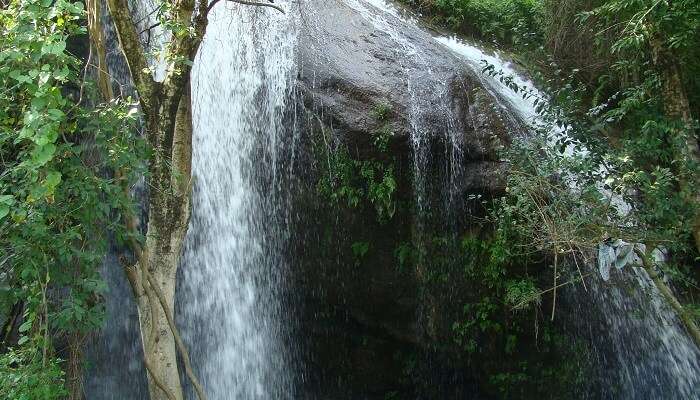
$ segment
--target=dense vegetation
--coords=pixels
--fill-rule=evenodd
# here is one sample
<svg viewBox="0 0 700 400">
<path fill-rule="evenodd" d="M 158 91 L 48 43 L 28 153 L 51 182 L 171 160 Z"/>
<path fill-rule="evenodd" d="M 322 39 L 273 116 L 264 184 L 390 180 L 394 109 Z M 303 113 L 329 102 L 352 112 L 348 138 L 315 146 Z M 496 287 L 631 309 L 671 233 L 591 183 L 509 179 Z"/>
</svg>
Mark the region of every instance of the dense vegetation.
<svg viewBox="0 0 700 400">
<path fill-rule="evenodd" d="M 483 72 L 498 78 L 537 105 L 542 120 L 549 123 L 532 139 L 516 143 L 502 155 L 510 162 L 507 195 L 489 204 L 491 221 L 497 228 L 494 241 L 487 242 L 504 252 L 500 256 L 507 267 L 500 272 L 510 281 L 510 289 L 493 286 L 481 297 L 491 302 L 465 305 L 479 308 L 465 315 L 466 321 L 457 325 L 457 336 L 475 337 L 461 332 L 464 327 L 495 324 L 512 310 L 508 307 L 498 312 L 501 303 L 527 309 L 538 308 L 544 292 L 550 298 L 562 282 L 579 282 L 592 272 L 585 267 L 601 242 L 614 238 L 664 249 L 669 258 L 663 266 L 655 264 L 650 272 L 670 277 L 685 306 L 680 312 L 697 338 L 699 285 L 698 162 L 697 119 L 700 108 L 696 75 L 700 62 L 700 4 L 695 1 L 598 0 L 576 1 L 524 0 L 406 0 L 437 25 L 485 40 L 512 54 L 536 79 L 536 83 L 550 96 L 546 98 L 517 85 L 494 66 L 485 64 Z M 519 270 L 512 260 L 527 260 L 536 251 L 553 269 Z M 518 378 L 509 367 L 490 372 L 492 377 Z M 552 282 L 537 282 L 543 273 L 555 275 Z M 509 387 L 507 380 L 493 383 L 501 390 Z M 555 305 L 550 300 L 551 316 L 555 316 Z"/>
<path fill-rule="evenodd" d="M 503 227 L 514 227 L 521 238 L 530 243 L 534 237 L 545 249 L 558 241 L 588 249 L 609 236 L 664 247 L 672 254 L 667 273 L 682 275 L 676 284 L 696 288 L 698 251 L 698 177 L 697 118 L 700 108 L 696 75 L 700 64 L 700 5 L 695 1 L 594 0 L 576 1 L 521 0 L 517 1 L 483 0 L 407 1 L 429 15 L 435 23 L 491 41 L 515 55 L 537 78 L 537 82 L 551 97 L 547 99 L 537 99 L 542 117 L 560 128 L 566 135 L 545 137 L 515 146 L 505 155 L 513 162 L 508 194 L 495 210 L 495 217 Z M 632 207 L 630 211 L 621 213 L 612 206 L 605 193 L 613 193 Z M 507 77 L 486 64 L 484 71 L 509 82 Z M 525 89 L 513 86 L 525 97 L 534 96 Z M 570 186 L 580 189 L 571 198 Z M 556 139 L 559 151 L 549 145 Z M 573 157 L 564 156 L 567 145 Z"/>
<path fill-rule="evenodd" d="M 80 50 L 78 41 L 84 33 L 84 7 L 82 2 L 31 0 L 9 3 L 0 13 L 0 157 L 2 164 L 0 168 L 0 315 L 4 315 L 0 343 L 0 397 L 11 399 L 46 399 L 63 397 L 68 389 L 61 366 L 75 380 L 80 366 L 58 364 L 59 357 L 75 356 L 78 363 L 84 337 L 101 326 L 105 310 L 101 300 L 105 287 L 98 274 L 107 246 L 107 234 L 119 235 L 124 232 L 114 211 L 128 206 L 129 201 L 123 189 L 136 174 L 139 161 L 134 134 L 134 112 L 126 104 L 112 103 L 94 107 L 87 106 L 93 90 L 89 82 L 84 80 L 83 63 L 74 52 Z M 118 168 L 127 173 L 118 180 L 108 174 Z"/>
</svg>

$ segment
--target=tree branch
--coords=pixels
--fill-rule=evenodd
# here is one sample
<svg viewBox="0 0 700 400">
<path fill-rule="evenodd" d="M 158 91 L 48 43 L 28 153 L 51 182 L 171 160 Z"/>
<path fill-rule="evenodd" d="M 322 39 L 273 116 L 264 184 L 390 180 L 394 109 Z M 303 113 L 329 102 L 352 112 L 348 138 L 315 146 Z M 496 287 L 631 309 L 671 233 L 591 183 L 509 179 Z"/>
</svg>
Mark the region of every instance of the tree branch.
<svg viewBox="0 0 700 400">
<path fill-rule="evenodd" d="M 146 354 L 144 354 L 144 364 L 153 381 L 159 389 L 160 388 L 164 393 L 169 400 L 177 400 L 173 393 L 172 393 L 158 377 L 155 373 L 151 364 L 150 363 Z"/>
<path fill-rule="evenodd" d="M 107 0 L 108 7 L 116 28 L 117 34 L 121 48 L 125 56 L 129 69 L 131 75 L 139 95 L 139 98 L 144 106 L 146 112 L 150 111 L 148 104 L 155 83 L 150 72 L 149 66 L 139 39 L 138 33 L 132 20 L 128 5 L 126 0 Z"/>
<path fill-rule="evenodd" d="M 284 14 L 285 12 L 283 8 L 274 4 L 270 3 L 265 3 L 253 1 L 241 0 L 226 0 L 231 2 L 238 3 L 244 5 L 254 6 L 261 7 L 267 7 L 272 8 Z M 207 13 L 217 4 L 220 0 L 213 0 L 207 8 Z"/>
<path fill-rule="evenodd" d="M 700 330 L 692 317 L 677 299 L 668 286 L 661 278 L 654 268 L 654 263 L 651 257 L 635 246 L 634 250 L 637 255 L 642 260 L 642 264 L 647 273 L 652 280 L 659 291 L 679 316 L 686 329 L 695 342 L 695 343 L 700 349 Z"/>
</svg>

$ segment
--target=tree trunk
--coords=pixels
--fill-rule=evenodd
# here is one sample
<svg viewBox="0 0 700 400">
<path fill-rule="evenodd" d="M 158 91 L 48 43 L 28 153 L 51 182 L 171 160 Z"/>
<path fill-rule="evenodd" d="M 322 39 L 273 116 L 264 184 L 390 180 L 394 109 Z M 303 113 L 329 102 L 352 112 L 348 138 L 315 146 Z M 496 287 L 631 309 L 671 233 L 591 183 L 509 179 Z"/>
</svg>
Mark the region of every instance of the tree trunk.
<svg viewBox="0 0 700 400">
<path fill-rule="evenodd" d="M 658 32 L 650 37 L 650 43 L 654 65 L 661 75 L 662 85 L 662 98 L 664 102 L 664 110 L 667 117 L 671 119 L 682 123 L 681 128 L 674 133 L 682 139 L 682 144 L 675 158 L 681 169 L 681 189 L 687 193 L 687 201 L 696 208 L 692 223 L 692 228 L 696 249 L 700 254 L 700 190 L 700 177 L 695 169 L 700 163 L 700 150 L 694 126 L 694 122 L 688 98 L 683 84 L 678 61 L 670 49 L 666 46 L 661 34 Z M 688 170 L 686 166 L 692 166 Z"/>
<path fill-rule="evenodd" d="M 149 217 L 146 240 L 139 263 L 141 291 L 137 302 L 145 360 L 149 378 L 149 389 L 151 400 L 182 400 L 183 393 L 177 366 L 178 338 L 173 319 L 177 268 L 188 226 L 190 210 L 191 162 L 191 142 L 192 128 L 189 89 L 179 99 L 175 118 L 167 116 L 172 114 L 166 109 L 161 108 L 159 116 L 151 120 L 158 123 L 158 134 L 151 136 L 155 138 L 172 138 L 172 142 L 168 140 L 152 144 L 154 148 L 149 185 L 151 192 L 149 198 Z M 189 360 L 183 360 L 188 368 Z M 161 106 L 168 108 L 167 102 Z"/>
<path fill-rule="evenodd" d="M 83 389 L 83 371 L 82 367 L 83 359 L 83 345 L 84 337 L 80 332 L 70 333 L 68 340 L 68 356 L 67 365 L 65 366 L 66 372 L 66 387 L 68 391 L 68 400 L 84 400 Z"/>
<path fill-rule="evenodd" d="M 165 47 L 171 55 L 163 82 L 156 82 L 151 74 L 148 61 L 131 14 L 127 0 L 106 0 L 116 29 L 120 47 L 125 56 L 144 117 L 146 137 L 152 151 L 148 166 L 149 212 L 145 244 L 136 240 L 139 225 L 136 217 L 128 209 L 124 212 L 127 228 L 134 233 L 129 243 L 137 260 L 136 266 L 124 263 L 126 273 L 136 298 L 151 400 L 182 400 L 183 392 L 178 371 L 178 355 L 199 399 L 206 400 L 204 391 L 191 367 L 187 350 L 174 323 L 174 301 L 177 269 L 190 217 L 192 130 L 190 84 L 191 63 L 181 62 L 194 58 L 207 26 L 208 0 L 196 1 L 198 12 L 194 18 L 195 0 L 179 0 L 174 2 L 170 17 L 184 26 L 190 26 L 192 35 L 174 34 L 170 43 Z"/>
<path fill-rule="evenodd" d="M 157 286 L 157 289 L 152 287 L 145 289 L 139 297 L 137 303 L 144 355 L 148 376 L 150 400 L 183 400 L 183 393 L 177 366 L 177 356 L 174 336 L 169 328 L 166 316 L 153 290 L 160 290 L 164 295 L 168 312 L 173 313 L 174 306 L 175 278 L 179 256 L 174 252 L 180 250 L 182 242 L 165 232 L 154 230 L 153 235 L 162 235 L 167 240 L 151 239 L 147 240 L 148 252 L 148 270 Z M 144 286 L 151 286 L 147 279 L 144 275 L 141 281 Z"/>
</svg>

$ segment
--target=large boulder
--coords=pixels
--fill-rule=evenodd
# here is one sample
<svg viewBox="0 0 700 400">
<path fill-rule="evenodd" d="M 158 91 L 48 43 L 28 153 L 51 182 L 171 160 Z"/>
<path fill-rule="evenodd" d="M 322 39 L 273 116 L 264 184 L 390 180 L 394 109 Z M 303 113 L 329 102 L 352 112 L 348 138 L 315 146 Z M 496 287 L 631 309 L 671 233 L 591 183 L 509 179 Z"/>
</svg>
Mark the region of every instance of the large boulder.
<svg viewBox="0 0 700 400">
<path fill-rule="evenodd" d="M 499 168 L 495 150 L 509 139 L 513 129 L 512 118 L 504 107 L 480 85 L 474 71 L 448 49 L 433 39 L 430 32 L 413 23 L 408 23 L 394 13 L 388 13 L 358 0 L 304 3 L 302 15 L 303 26 L 299 40 L 300 63 L 299 72 L 299 86 L 306 105 L 315 110 L 319 117 L 350 143 L 361 148 L 366 147 L 368 134 L 377 129 L 377 122 L 372 113 L 379 107 L 389 106 L 391 125 L 397 143 L 402 141 L 415 149 L 416 145 L 438 141 L 453 141 L 464 154 L 462 167 L 468 170 L 464 190 L 472 189 L 497 191 L 502 188 L 502 180 L 496 179 Z"/>
<path fill-rule="evenodd" d="M 326 392 L 325 398 L 360 398 L 373 393 L 377 399 L 395 391 L 407 395 L 418 385 L 405 372 L 418 353 L 429 354 L 439 340 L 450 346 L 451 313 L 460 310 L 460 299 L 424 293 L 424 271 L 399 268 L 396 258 L 398 245 L 414 242 L 417 228 L 416 199 L 416 180 L 426 179 L 426 189 L 434 198 L 426 200 L 434 213 L 443 214 L 433 226 L 439 230 L 447 215 L 463 213 L 467 209 L 436 210 L 445 206 L 444 197 L 465 197 L 470 193 L 496 195 L 504 190 L 503 165 L 497 155 L 498 148 L 507 144 L 517 127 L 514 119 L 480 83 L 476 72 L 433 38 L 431 33 L 391 12 L 379 10 L 359 0 L 303 2 L 301 18 L 298 88 L 309 120 L 308 129 L 311 133 L 323 131 L 324 141 L 332 131 L 332 140 L 349 147 L 353 156 L 362 159 L 382 158 L 373 145 L 376 132 L 387 127 L 392 134 L 388 156 L 396 162 L 397 202 L 402 204 L 390 223 L 379 223 L 371 211 L 331 206 L 312 207 L 312 203 L 325 202 L 316 194 L 312 173 L 308 191 L 299 203 L 303 222 L 299 229 L 306 237 L 298 242 L 297 254 L 302 263 L 301 273 L 308 316 L 303 323 L 311 344 L 309 365 L 316 365 L 327 374 L 316 383 Z M 434 362 L 427 374 L 436 373 L 445 368 L 453 372 L 463 367 L 458 361 Z M 369 242 L 370 250 L 359 259 L 350 249 L 353 242 Z M 329 381 L 342 382 L 337 393 L 329 393 Z M 326 160 L 311 160 L 310 164 L 323 170 Z M 460 391 L 454 388 L 449 397 Z"/>
</svg>

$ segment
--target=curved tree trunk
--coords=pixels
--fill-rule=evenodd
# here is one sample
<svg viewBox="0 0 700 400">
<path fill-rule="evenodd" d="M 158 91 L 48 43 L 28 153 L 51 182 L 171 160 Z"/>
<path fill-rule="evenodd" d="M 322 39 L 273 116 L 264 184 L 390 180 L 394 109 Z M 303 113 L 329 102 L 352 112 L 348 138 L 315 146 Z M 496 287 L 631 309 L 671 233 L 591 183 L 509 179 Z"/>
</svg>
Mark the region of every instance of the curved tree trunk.
<svg viewBox="0 0 700 400">
<path fill-rule="evenodd" d="M 145 361 L 149 372 L 149 389 L 152 400 L 169 399 L 182 400 L 183 393 L 177 366 L 178 343 L 179 337 L 173 322 L 176 275 L 190 216 L 191 160 L 191 145 L 192 127 L 189 89 L 180 98 L 174 117 L 169 117 L 167 101 L 161 104 L 161 118 L 153 118 L 152 122 L 157 123 L 157 127 L 151 128 L 151 133 L 157 129 L 158 134 L 152 136 L 151 144 L 154 150 L 149 181 L 150 192 L 149 201 L 149 217 L 146 240 L 139 262 L 140 284 L 142 291 L 137 301 Z M 185 353 L 183 360 L 187 368 L 189 364 Z M 171 392 L 167 393 L 163 386 Z"/>
</svg>

